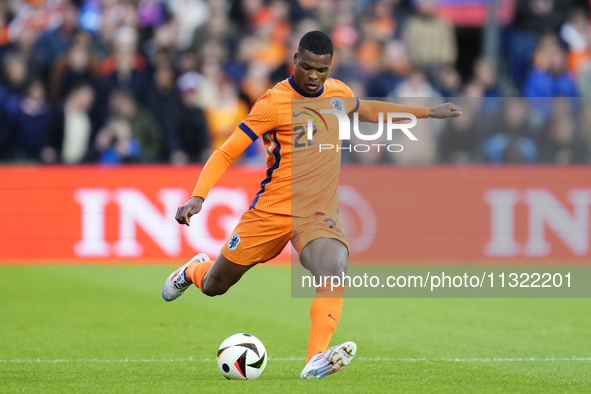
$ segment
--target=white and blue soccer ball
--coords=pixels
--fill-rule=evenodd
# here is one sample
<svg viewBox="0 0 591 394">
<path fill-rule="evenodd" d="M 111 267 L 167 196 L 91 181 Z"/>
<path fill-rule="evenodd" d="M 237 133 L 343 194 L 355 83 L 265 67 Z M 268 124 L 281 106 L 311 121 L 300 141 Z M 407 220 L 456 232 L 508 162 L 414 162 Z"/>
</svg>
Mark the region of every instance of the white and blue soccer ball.
<svg viewBox="0 0 591 394">
<path fill-rule="evenodd" d="M 222 342 L 217 353 L 217 361 L 220 372 L 228 379 L 241 380 L 256 380 L 263 372 L 267 364 L 267 356 L 265 347 L 259 339 L 249 334 L 241 333 L 231 336 Z"/>
</svg>

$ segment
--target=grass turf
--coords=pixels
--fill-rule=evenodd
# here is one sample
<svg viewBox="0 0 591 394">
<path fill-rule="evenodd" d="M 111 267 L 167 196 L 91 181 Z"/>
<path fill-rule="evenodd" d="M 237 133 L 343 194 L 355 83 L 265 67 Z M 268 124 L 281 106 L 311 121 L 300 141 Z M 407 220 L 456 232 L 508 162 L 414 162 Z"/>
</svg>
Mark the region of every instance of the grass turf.
<svg viewBox="0 0 591 394">
<path fill-rule="evenodd" d="M 497 392 L 591 392 L 591 299 L 346 299 L 342 317 L 332 343 L 354 340 L 358 346 L 357 358 L 345 370 L 319 381 L 303 381 L 298 378 L 304 362 L 309 324 L 309 299 L 290 299 L 290 270 L 285 267 L 265 267 L 252 270 L 227 295 L 209 299 L 193 288 L 173 303 L 165 303 L 160 297 L 162 282 L 175 267 L 61 266 L 2 266 L 0 270 L 0 392 L 139 392 L 279 392 L 283 393 L 438 392 L 462 393 Z M 255 334 L 266 346 L 270 359 L 266 370 L 258 381 L 228 381 L 219 374 L 214 358 L 219 344 L 228 336 L 238 332 Z"/>
</svg>

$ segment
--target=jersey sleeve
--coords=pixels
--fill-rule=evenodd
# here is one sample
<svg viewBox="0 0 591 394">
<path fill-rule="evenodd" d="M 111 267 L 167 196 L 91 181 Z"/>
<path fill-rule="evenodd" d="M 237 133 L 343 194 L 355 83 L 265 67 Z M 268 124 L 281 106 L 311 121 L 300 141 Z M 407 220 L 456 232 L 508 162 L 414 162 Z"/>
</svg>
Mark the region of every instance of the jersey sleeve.
<svg viewBox="0 0 591 394">
<path fill-rule="evenodd" d="M 415 116 L 419 119 L 424 118 L 428 118 L 430 114 L 430 107 L 421 107 L 405 106 L 393 103 L 384 102 L 372 100 L 361 100 L 360 103 L 359 109 L 360 120 L 374 123 L 378 121 L 380 112 L 385 114 L 389 112 L 405 113 L 409 113 Z M 394 119 L 397 120 L 403 120 L 407 118 Z"/>
<path fill-rule="evenodd" d="M 350 87 L 344 84 L 347 101 L 346 105 L 345 112 L 349 114 L 358 110 L 359 108 L 360 102 L 353 92 Z"/>
<path fill-rule="evenodd" d="M 360 101 L 349 87 L 349 86 L 342 82 L 341 81 L 343 92 L 343 96 L 345 111 L 348 115 L 358 110 L 360 105 Z"/>
<path fill-rule="evenodd" d="M 250 112 L 244 120 L 238 127 L 253 141 L 262 135 L 272 130 L 276 130 L 277 120 L 277 105 L 273 97 L 273 94 L 271 90 L 267 90 L 265 94 L 259 98 L 252 108 Z"/>
</svg>

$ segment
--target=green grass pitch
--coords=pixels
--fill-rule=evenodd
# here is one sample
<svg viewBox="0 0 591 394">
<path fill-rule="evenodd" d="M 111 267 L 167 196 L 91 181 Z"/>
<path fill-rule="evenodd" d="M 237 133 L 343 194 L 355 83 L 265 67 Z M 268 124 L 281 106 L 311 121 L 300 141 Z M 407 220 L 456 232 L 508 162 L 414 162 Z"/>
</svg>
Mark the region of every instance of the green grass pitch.
<svg viewBox="0 0 591 394">
<path fill-rule="evenodd" d="M 557 392 L 591 392 L 591 299 L 346 299 L 342 317 L 332 343 L 354 340 L 358 346 L 357 358 L 344 370 L 319 381 L 301 381 L 298 376 L 303 367 L 309 326 L 309 299 L 291 299 L 290 294 L 290 270 L 286 267 L 263 267 L 254 269 L 223 297 L 208 298 L 192 287 L 176 302 L 166 303 L 160 297 L 162 283 L 175 267 L 67 266 L 2 266 L 0 270 L 0 392 L 82 393 L 86 392 L 131 393 L 193 392 L 334 393 L 444 392 L 455 393 L 505 392 L 526 393 Z M 270 358 L 266 370 L 258 381 L 228 381 L 218 372 L 215 357 L 218 346 L 226 337 L 237 332 L 252 333 L 264 342 Z"/>
</svg>

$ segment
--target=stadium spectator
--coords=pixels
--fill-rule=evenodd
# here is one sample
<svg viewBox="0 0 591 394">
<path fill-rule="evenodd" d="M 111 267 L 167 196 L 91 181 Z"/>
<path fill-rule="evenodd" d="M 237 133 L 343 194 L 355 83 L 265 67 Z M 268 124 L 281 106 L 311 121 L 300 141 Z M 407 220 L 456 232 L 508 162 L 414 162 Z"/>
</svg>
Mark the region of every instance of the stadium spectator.
<svg viewBox="0 0 591 394">
<path fill-rule="evenodd" d="M 46 96 L 46 91 L 43 83 L 39 80 L 33 80 L 26 89 L 26 94 L 19 102 L 18 107 L 14 107 L 8 112 L 9 122 L 12 128 L 12 132 L 15 137 L 16 157 L 18 160 L 31 161 L 38 161 L 47 134 L 50 117 L 50 108 Z"/>
<path fill-rule="evenodd" d="M 540 100 L 534 98 L 554 97 L 577 97 L 577 91 L 576 84 L 573 78 L 566 70 L 565 53 L 561 47 L 550 39 L 548 44 L 542 44 L 539 49 L 539 58 L 537 68 L 531 71 L 527 79 L 524 89 L 524 96 L 533 98 L 530 102 L 534 110 L 543 116 L 549 112 L 550 100 Z"/>
<path fill-rule="evenodd" d="M 398 97 L 402 98 L 407 97 L 421 97 L 425 98 L 432 97 L 440 97 L 438 93 L 429 82 L 424 72 L 414 70 L 408 74 L 408 76 L 393 90 L 389 93 L 389 97 Z"/>
<path fill-rule="evenodd" d="M 246 33 L 250 32 L 252 30 L 251 23 L 253 16 L 263 8 L 264 4 L 263 0 L 247 0 L 245 1 L 231 2 L 231 8 L 229 14 L 233 24 L 238 27 L 239 31 Z"/>
<path fill-rule="evenodd" d="M 575 8 L 570 13 L 569 18 L 560 30 L 560 38 L 567 43 L 569 49 L 567 58 L 568 70 L 574 75 L 578 75 L 582 67 L 591 61 L 591 26 L 589 23 L 589 15 L 582 8 Z"/>
<path fill-rule="evenodd" d="M 94 35 L 98 32 L 103 21 L 102 14 L 102 6 L 100 0 L 85 0 L 80 8 L 79 25 L 81 29 L 93 35 Z M 138 12 L 140 12 L 141 4 L 138 7 Z"/>
<path fill-rule="evenodd" d="M 435 83 L 440 95 L 444 97 L 458 97 L 462 96 L 461 87 L 462 86 L 461 77 L 455 68 L 451 66 L 445 66 L 437 70 L 435 74 Z"/>
<path fill-rule="evenodd" d="M 332 32 L 331 37 L 334 47 L 339 49 L 346 48 L 353 48 L 356 44 L 359 38 L 359 34 L 356 27 L 355 22 L 354 13 L 342 12 L 337 15 L 337 23 Z"/>
<path fill-rule="evenodd" d="M 172 153 L 171 158 L 171 162 L 178 165 L 185 164 L 189 162 L 196 163 L 201 163 L 206 161 L 210 153 L 210 141 L 207 122 L 205 114 L 203 110 L 199 105 L 198 93 L 202 80 L 202 76 L 195 72 L 190 72 L 181 76 L 177 82 L 177 87 L 181 97 L 181 103 L 178 128 L 179 146 Z"/>
<path fill-rule="evenodd" d="M 461 96 L 477 99 L 473 101 L 481 103 L 484 96 L 485 92 L 484 86 L 476 81 L 472 81 L 467 84 L 463 86 Z"/>
<path fill-rule="evenodd" d="M 568 21 L 562 27 L 560 33 L 561 39 L 567 43 L 569 47 L 568 60 L 568 66 L 570 71 L 576 76 L 578 92 L 581 97 L 591 97 L 591 26 L 589 23 L 588 12 L 581 8 L 575 8 L 572 12 Z"/>
<path fill-rule="evenodd" d="M 9 20 L 8 15 L 8 4 L 4 1 L 0 6 L 0 46 L 6 45 L 9 42 L 8 31 Z"/>
<path fill-rule="evenodd" d="M 591 100 L 585 98 L 579 99 L 579 105 L 580 105 L 577 118 L 577 132 L 581 139 L 586 145 L 587 154 L 585 159 L 585 163 L 591 164 Z"/>
<path fill-rule="evenodd" d="M 116 118 L 109 121 L 105 127 L 98 133 L 95 144 L 96 153 L 98 157 L 96 161 L 100 164 L 111 165 L 126 163 L 133 163 L 141 161 L 141 145 L 137 140 L 132 137 L 132 132 L 130 124 L 125 120 Z"/>
<path fill-rule="evenodd" d="M 289 35 L 289 26 L 286 20 L 285 21 L 287 9 L 284 2 L 280 1 L 275 1 L 272 6 L 261 9 L 252 20 L 253 26 L 256 30 L 255 36 L 257 40 L 253 54 L 252 61 L 266 64 L 269 68 L 274 69 L 278 67 L 284 60 L 287 54 L 287 47 Z"/>
<path fill-rule="evenodd" d="M 457 48 L 456 39 L 453 27 L 449 22 L 437 16 L 436 0 L 416 0 L 415 4 L 416 8 L 417 14 L 409 17 L 404 27 L 402 35 L 408 49 L 409 57 L 413 67 L 421 68 L 427 70 L 437 66 L 452 65 L 456 62 L 457 56 Z"/>
<path fill-rule="evenodd" d="M 93 50 L 100 58 L 103 61 L 111 55 L 114 44 L 116 30 L 122 26 L 123 7 L 121 2 L 101 2 L 102 10 L 102 15 L 98 32 L 94 37 Z"/>
<path fill-rule="evenodd" d="M 358 61 L 363 67 L 364 72 L 375 75 L 380 67 L 380 62 L 384 60 L 381 56 L 382 49 L 386 51 L 393 48 L 388 48 L 387 42 L 395 38 L 399 38 L 398 30 L 400 25 L 395 18 L 399 16 L 398 9 L 400 2 L 387 0 L 373 1 L 369 7 L 368 16 L 362 19 L 360 23 L 361 42 L 358 52 Z M 404 51 L 405 60 L 408 62 L 407 54 Z M 388 86 L 390 91 L 395 86 Z M 375 96 L 376 97 L 384 97 L 385 95 Z M 386 57 L 395 55 L 391 53 Z"/>
<path fill-rule="evenodd" d="M 367 92 L 369 97 L 386 97 L 401 83 L 411 70 L 411 66 L 407 54 L 406 47 L 401 41 L 395 40 L 390 40 L 385 44 L 380 57 L 380 67 L 376 74 L 367 81 Z"/>
<path fill-rule="evenodd" d="M 17 111 L 22 97 L 19 95 L 11 93 L 0 84 L 0 161 L 8 161 L 13 160 L 16 156 L 16 149 L 15 142 L 16 136 L 13 128 L 10 123 L 11 115 Z"/>
<path fill-rule="evenodd" d="M 331 66 L 331 77 L 342 81 L 351 80 L 356 80 L 364 82 L 367 77 L 365 73 L 362 70 L 357 60 L 356 52 L 350 47 L 342 47 L 340 48 L 335 48 L 335 58 Z"/>
<path fill-rule="evenodd" d="M 584 3 L 576 0 L 520 0 L 516 2 L 516 11 L 513 26 L 509 30 L 506 38 L 507 58 L 514 85 L 520 87 L 524 85 L 529 71 L 533 67 L 532 56 L 538 43 L 539 37 L 548 32 L 557 32 L 561 24 L 566 18 L 566 14 L 573 4 L 580 4 Z"/>
<path fill-rule="evenodd" d="M 235 85 L 229 80 L 223 79 L 218 82 L 218 93 L 216 99 L 210 101 L 205 110 L 209 127 L 212 144 L 212 149 L 216 149 L 220 147 L 240 123 L 244 117 L 248 114 L 248 106 L 244 101 L 239 99 L 238 92 Z"/>
<path fill-rule="evenodd" d="M 81 31 L 76 33 L 68 50 L 57 58 L 52 68 L 50 80 L 50 98 L 55 103 L 60 101 L 69 94 L 73 87 L 83 84 L 87 84 L 93 87 L 97 87 L 100 76 L 101 63 L 99 58 L 91 52 L 92 38 L 88 33 Z"/>
<path fill-rule="evenodd" d="M 195 29 L 197 28 L 207 21 L 209 17 L 209 8 L 204 0 L 169 0 L 166 3 L 168 9 L 173 16 L 178 26 L 179 30 L 177 38 L 177 48 L 181 49 L 185 49 L 189 47 L 191 43 Z"/>
<path fill-rule="evenodd" d="M 72 87 L 69 92 L 62 106 L 55 111 L 45 143 L 46 144 L 41 153 L 41 161 L 48 164 L 58 163 L 71 164 L 77 164 L 88 160 L 88 156 L 93 135 L 95 130 L 92 118 L 90 113 L 95 99 L 95 94 L 92 85 L 81 82 L 80 84 Z"/>
<path fill-rule="evenodd" d="M 315 0 L 314 14 L 313 12 L 314 17 L 318 23 L 321 30 L 324 31 L 332 31 L 337 23 L 336 19 L 338 7 L 337 1 L 333 0 Z"/>
<path fill-rule="evenodd" d="M 577 89 L 580 97 L 591 97 L 591 64 L 586 64 L 581 67 L 577 81 Z"/>
<path fill-rule="evenodd" d="M 528 124 L 528 120 L 530 113 L 529 105 L 527 101 L 521 98 L 507 99 L 503 102 L 501 122 L 496 124 L 492 123 L 492 127 L 498 131 L 483 141 L 480 150 L 480 154 L 484 162 L 493 164 L 512 163 L 533 163 L 538 153 L 538 148 L 535 142 L 528 135 L 536 134 L 530 128 Z"/>
<path fill-rule="evenodd" d="M 142 55 L 137 52 L 138 40 L 138 36 L 137 32 L 134 28 L 127 26 L 122 26 L 115 32 L 114 41 L 114 48 L 113 55 L 104 60 L 102 67 L 102 73 L 105 78 L 101 86 L 101 92 L 100 99 L 104 103 L 112 90 L 116 89 L 123 89 L 132 91 L 135 97 L 141 97 L 147 84 L 146 77 L 144 71 L 146 62 Z"/>
<path fill-rule="evenodd" d="M 539 141 L 540 151 L 537 162 L 563 165 L 570 164 L 583 163 L 588 155 L 587 144 L 576 134 L 576 123 L 570 114 L 564 114 L 560 116 L 551 117 L 547 132 Z"/>
<path fill-rule="evenodd" d="M 34 48 L 36 42 L 41 32 L 32 26 L 27 25 L 23 25 L 14 30 L 10 41 L 0 47 L 0 59 L 4 59 L 6 56 L 15 54 L 23 57 L 26 61 L 28 74 L 31 74 L 32 68 Z"/>
<path fill-rule="evenodd" d="M 135 149 L 130 150 L 131 157 L 136 161 L 147 162 L 157 162 L 161 160 L 161 150 L 163 139 L 156 120 L 150 112 L 137 103 L 130 91 L 120 90 L 114 90 L 109 97 L 109 112 L 108 123 L 114 119 L 123 120 L 128 123 L 131 135 L 130 138 L 139 143 L 140 149 L 137 153 Z M 108 128 L 107 135 L 112 135 L 126 141 L 125 134 L 122 130 L 123 126 L 116 126 L 114 130 Z"/>
<path fill-rule="evenodd" d="M 361 36 L 357 51 L 357 55 L 358 61 L 361 67 L 362 71 L 370 75 L 374 75 L 379 72 L 382 47 L 382 44 L 374 36 L 371 25 L 368 20 L 361 23 Z"/>
<path fill-rule="evenodd" d="M 378 0 L 371 3 L 370 16 L 368 19 L 367 31 L 371 31 L 372 38 L 381 43 L 386 42 L 396 35 L 397 23 L 394 17 L 399 2 L 388 0 Z"/>
<path fill-rule="evenodd" d="M 17 52 L 9 54 L 3 58 L 2 67 L 3 65 L 3 82 L 6 89 L 11 93 L 23 95 L 27 86 L 28 66 L 25 57 Z"/>
<path fill-rule="evenodd" d="M 147 103 L 147 108 L 156 120 L 161 134 L 163 138 L 164 144 L 158 157 L 163 157 L 168 160 L 172 160 L 172 153 L 180 148 L 180 143 L 178 139 L 178 126 L 180 119 L 179 115 L 181 103 L 175 91 L 175 84 L 176 76 L 174 70 L 169 66 L 162 65 L 154 70 L 153 81 L 149 86 L 145 100 Z"/>
<path fill-rule="evenodd" d="M 232 47 L 235 43 L 235 39 L 237 34 L 235 26 L 231 24 L 224 9 L 218 11 L 213 10 L 212 14 L 204 24 L 195 29 L 192 39 L 192 47 L 198 50 L 201 49 L 202 44 L 209 41 L 219 42 L 226 47 Z"/>
<path fill-rule="evenodd" d="M 485 97 L 499 97 L 497 72 L 497 68 L 493 61 L 485 58 L 481 58 L 476 61 L 474 65 L 473 76 L 473 81 L 479 84 L 483 87 Z"/>
<path fill-rule="evenodd" d="M 175 60 L 175 66 L 178 71 L 181 75 L 188 72 L 196 72 L 199 68 L 199 58 L 196 52 L 191 50 L 185 50 L 187 51 L 182 51 L 177 54 Z"/>
<path fill-rule="evenodd" d="M 79 14 L 78 4 L 70 0 L 65 0 L 62 5 L 62 8 L 60 13 L 61 21 L 60 25 L 43 33 L 35 43 L 33 59 L 33 64 L 36 75 L 44 80 L 48 78 L 51 66 L 58 56 L 67 50 L 78 28 Z"/>
<path fill-rule="evenodd" d="M 11 132 L 10 128 L 6 127 L 6 115 L 4 112 L 0 112 L 0 162 L 7 162 L 14 158 L 15 152 L 14 142 L 13 140 L 14 136 Z"/>
<path fill-rule="evenodd" d="M 477 112 L 477 106 L 471 104 L 467 99 L 457 104 L 463 109 L 463 115 L 457 119 L 447 123 L 439 138 L 438 145 L 439 161 L 444 163 L 460 165 L 474 163 L 474 156 L 479 143 L 478 135 L 475 129 L 477 120 L 479 115 Z"/>
</svg>

